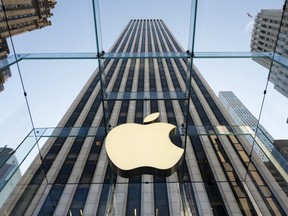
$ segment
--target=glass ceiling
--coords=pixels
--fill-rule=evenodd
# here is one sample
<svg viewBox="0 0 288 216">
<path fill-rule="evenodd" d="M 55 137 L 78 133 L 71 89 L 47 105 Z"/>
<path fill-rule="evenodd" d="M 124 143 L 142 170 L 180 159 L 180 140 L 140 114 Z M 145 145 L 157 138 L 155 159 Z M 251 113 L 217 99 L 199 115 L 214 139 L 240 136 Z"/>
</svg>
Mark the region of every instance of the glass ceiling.
<svg viewBox="0 0 288 216">
<path fill-rule="evenodd" d="M 58 123 L 92 73 L 103 59 L 116 58 L 189 58 L 202 74 L 217 96 L 220 91 L 232 91 L 275 139 L 288 139 L 288 99 L 273 88 L 274 84 L 267 81 L 269 73 L 274 65 L 268 70 L 256 62 L 251 58 L 270 58 L 288 68 L 287 58 L 273 52 L 265 53 L 250 53 L 251 36 L 256 15 L 262 9 L 282 9 L 285 0 L 261 1 L 235 1 L 227 0 L 209 1 L 185 0 L 181 1 L 165 0 L 155 1 L 151 0 L 141 1 L 125 0 L 121 1 L 109 0 L 74 1 L 64 0 L 58 2 L 52 12 L 52 25 L 39 30 L 29 32 L 7 39 L 10 49 L 9 58 L 1 61 L 1 68 L 10 67 L 12 75 L 4 84 L 5 90 L 0 93 L 0 132 L 0 148 L 5 146 L 16 149 L 22 141 L 29 144 L 24 153 L 18 149 L 18 153 L 23 160 L 28 156 L 21 168 L 22 174 L 34 156 L 29 151 L 37 153 L 46 139 L 38 140 L 37 132 L 56 127 Z M 183 53 L 110 53 L 109 49 L 127 24 L 130 19 L 162 19 L 185 50 Z M 164 97 L 158 99 L 186 99 L 184 94 L 176 94 L 168 98 Z M 121 95 L 108 95 L 113 99 L 123 99 L 125 94 Z M 135 95 L 133 99 L 141 99 L 139 95 Z M 246 131 L 242 134 L 252 134 Z M 54 136 L 50 134 L 43 137 Z"/>
</svg>

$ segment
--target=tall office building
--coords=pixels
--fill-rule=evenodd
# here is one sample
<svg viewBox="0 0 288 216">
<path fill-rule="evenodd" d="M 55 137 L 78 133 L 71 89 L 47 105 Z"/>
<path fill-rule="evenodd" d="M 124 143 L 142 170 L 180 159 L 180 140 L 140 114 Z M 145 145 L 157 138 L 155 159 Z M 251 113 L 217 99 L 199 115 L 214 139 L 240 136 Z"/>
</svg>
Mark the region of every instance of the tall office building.
<svg viewBox="0 0 288 216">
<path fill-rule="evenodd" d="M 1 214 L 16 215 L 157 215 L 257 215 L 288 215 L 287 197 L 261 160 L 257 157 L 250 158 L 251 145 L 242 137 L 227 131 L 232 121 L 207 83 L 195 67 L 191 72 L 193 79 L 188 85 L 190 91 L 186 95 L 187 66 L 188 58 L 171 58 L 159 55 L 149 58 L 147 53 L 146 58 L 125 58 L 117 56 L 104 61 L 105 82 L 101 82 L 101 68 L 96 70 L 81 91 L 60 122 L 58 127 L 64 127 L 56 137 L 50 137 L 41 150 L 42 156 L 36 158 L 1 210 Z M 145 116 L 160 111 L 160 121 L 176 125 L 176 133 L 170 136 L 175 145 L 185 148 L 185 158 L 177 171 L 168 177 L 144 174 L 129 178 L 118 177 L 109 164 L 105 148 L 105 121 L 107 117 L 110 128 L 128 122 L 142 123 Z M 162 20 L 152 20 L 131 20 L 120 35 L 111 49 L 111 53 L 126 53 L 184 52 Z M 225 133 L 219 135 L 216 128 L 227 128 Z M 105 95 L 101 90 L 105 84 Z M 208 130 L 203 133 L 203 125 Z M 69 136 L 73 132 L 74 136 Z"/>
<path fill-rule="evenodd" d="M 287 31 L 288 23 L 288 10 L 286 5 L 283 10 L 269 9 L 271 10 L 261 10 L 261 12 L 257 14 L 254 25 L 251 42 L 251 52 L 275 52 L 276 54 L 288 58 L 288 29 Z M 254 58 L 253 60 L 270 70 L 270 66 L 271 68 L 271 72 L 269 77 L 269 81 L 273 83 L 275 89 L 286 97 L 288 97 L 288 68 L 274 61 L 272 68 L 271 65 L 271 58 Z"/>
<path fill-rule="evenodd" d="M 246 107 L 237 97 L 232 91 L 220 91 L 218 97 L 221 102 L 227 111 L 235 122 L 236 125 L 244 125 L 248 126 L 254 131 L 256 131 L 258 120 L 254 116 Z M 257 136 L 263 145 L 263 147 L 271 152 L 272 152 L 273 148 L 273 141 L 274 139 L 272 137 L 261 124 L 259 124 L 257 132 Z M 268 159 L 265 155 L 265 154 L 261 148 L 255 143 L 254 147 L 256 152 L 260 156 L 263 161 L 268 161 Z M 252 146 L 254 141 L 254 137 L 248 135 L 247 138 L 251 144 Z"/>
<path fill-rule="evenodd" d="M 31 0 L 2 0 L 0 3 L 0 60 L 5 59 L 10 52 L 7 42 L 6 38 L 10 37 L 26 32 L 45 27 L 51 25 L 51 21 L 48 19 L 52 16 L 51 9 L 55 7 L 56 1 L 54 0 L 39 0 L 35 1 Z M 9 68 L 3 71 L 0 71 L 0 91 L 4 90 L 4 80 L 2 83 L 1 78 L 10 72 L 10 76 L 12 75 Z"/>
<path fill-rule="evenodd" d="M 286 161 L 288 161 L 288 140 L 275 140 L 273 144 L 278 151 L 282 154 Z"/>
<path fill-rule="evenodd" d="M 282 171 L 288 173 L 288 165 L 287 161 L 274 145 L 274 139 L 260 123 L 258 126 L 258 120 L 253 115 L 237 97 L 233 92 L 229 91 L 220 91 L 219 94 L 219 99 L 225 108 L 237 125 L 243 125 L 250 128 L 254 131 L 257 135 L 255 139 L 255 134 L 247 135 L 246 137 L 252 146 L 254 144 L 254 149 L 261 158 L 264 163 L 272 159 L 276 167 L 281 166 Z"/>
</svg>

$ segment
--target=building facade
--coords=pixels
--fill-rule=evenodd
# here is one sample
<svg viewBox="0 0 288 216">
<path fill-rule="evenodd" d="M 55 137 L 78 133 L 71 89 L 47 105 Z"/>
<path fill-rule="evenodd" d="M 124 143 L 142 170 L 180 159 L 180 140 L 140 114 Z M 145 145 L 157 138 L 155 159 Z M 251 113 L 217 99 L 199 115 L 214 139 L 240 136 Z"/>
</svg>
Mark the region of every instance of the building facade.
<svg viewBox="0 0 288 216">
<path fill-rule="evenodd" d="M 288 171 L 288 164 L 287 160 L 280 149 L 274 146 L 276 141 L 273 138 L 261 124 L 258 124 L 257 120 L 253 115 L 244 105 L 237 97 L 233 92 L 229 91 L 220 91 L 218 97 L 219 99 L 227 111 L 235 122 L 236 125 L 243 125 L 250 128 L 255 133 L 246 136 L 247 139 L 253 147 L 255 151 L 260 157 L 264 163 L 269 169 L 271 173 L 275 176 L 281 177 L 273 167 L 271 167 L 270 163 L 265 163 L 271 161 L 278 170 L 281 170 L 284 175 L 287 175 Z M 280 184 L 283 190 L 285 191 L 288 189 L 286 184 Z M 284 151 L 284 145 L 283 148 Z"/>
<path fill-rule="evenodd" d="M 273 146 L 274 145 L 276 149 L 276 150 L 280 152 L 283 156 L 283 157 L 287 162 L 288 160 L 288 140 L 274 140 Z"/>
<path fill-rule="evenodd" d="M 245 125 L 251 127 L 252 131 L 256 131 L 257 126 L 258 125 L 258 129 L 257 132 L 257 136 L 261 141 L 264 144 L 265 148 L 269 150 L 271 153 L 274 147 L 273 144 L 274 139 L 273 138 L 260 123 L 259 126 L 258 123 L 257 117 L 256 119 L 254 116 L 245 106 L 232 91 L 220 91 L 218 97 L 221 102 L 227 111 L 235 122 L 236 125 Z M 260 156 L 263 161 L 268 161 L 268 159 L 265 155 L 265 154 L 257 144 L 254 145 L 255 150 L 259 156 Z M 247 136 L 247 138 L 251 144 L 252 146 L 253 144 L 254 138 L 251 136 Z"/>
<path fill-rule="evenodd" d="M 42 0 L 38 1 L 26 0 L 15 1 L 11 0 L 3 0 L 0 4 L 1 5 L 0 12 L 0 59 L 3 59 L 3 55 L 5 58 L 8 53 L 9 55 L 9 47 L 8 49 L 6 38 L 19 34 L 37 29 L 39 29 L 49 25 L 51 25 L 51 21 L 47 20 L 52 16 L 51 9 L 55 7 L 56 1 L 54 0 Z"/>
<path fill-rule="evenodd" d="M 257 15 L 255 19 L 251 42 L 251 52 L 275 52 L 276 54 L 286 58 L 288 57 L 288 10 L 286 4 L 284 6 L 284 10 L 278 10 L 274 9 L 266 10 L 262 10 Z M 269 80 L 274 84 L 274 88 L 279 92 L 286 97 L 288 97 L 288 68 L 282 64 L 280 64 L 274 61 L 272 66 L 270 58 L 254 58 L 253 60 L 270 70 L 271 68 L 271 72 L 269 76 Z M 274 57 L 277 58 L 277 56 Z"/>
<path fill-rule="evenodd" d="M 7 38 L 26 32 L 28 32 L 36 29 L 40 29 L 46 26 L 52 25 L 49 19 L 52 15 L 51 10 L 55 6 L 56 2 L 55 0 L 42 0 L 38 1 L 28 0 L 4 0 L 0 2 L 0 60 L 5 59 L 10 52 L 7 41 Z M 4 90 L 3 82 L 1 82 L 2 71 L 0 71 L 0 91 Z M 2 72 L 4 74 L 11 73 L 9 68 Z"/>
<path fill-rule="evenodd" d="M 189 65 L 187 58 L 161 58 L 153 57 L 133 58 L 112 58 L 103 60 L 105 80 L 101 80 L 100 69 L 96 70 L 81 91 L 58 125 L 62 129 L 57 136 L 49 138 L 41 150 L 41 156 L 37 156 L 15 189 L 1 209 L 1 214 L 14 215 L 133 215 L 245 215 L 288 215 L 287 196 L 263 163 L 260 158 L 251 156 L 251 146 L 244 137 L 235 133 L 217 133 L 215 127 L 220 126 L 228 128 L 231 124 L 232 120 L 196 67 L 191 71 L 192 79 L 187 85 L 187 72 Z M 142 123 L 147 114 L 160 112 L 160 121 L 176 125 L 176 133 L 170 136 L 174 144 L 185 149 L 185 157 L 179 169 L 170 176 L 165 178 L 154 175 L 143 174 L 132 178 L 123 178 L 116 175 L 114 170 L 109 165 L 105 148 L 105 129 L 108 121 L 108 129 L 127 122 Z M 162 20 L 155 19 L 151 20 L 142 19 L 130 21 L 111 48 L 110 53 L 149 53 L 184 52 Z M 72 130 L 79 130 L 77 135 L 69 136 Z M 204 134 L 199 130 L 204 127 L 210 129 Z M 103 90 L 103 85 L 105 85 L 105 94 Z M 90 136 L 92 130 L 94 135 Z"/>
</svg>

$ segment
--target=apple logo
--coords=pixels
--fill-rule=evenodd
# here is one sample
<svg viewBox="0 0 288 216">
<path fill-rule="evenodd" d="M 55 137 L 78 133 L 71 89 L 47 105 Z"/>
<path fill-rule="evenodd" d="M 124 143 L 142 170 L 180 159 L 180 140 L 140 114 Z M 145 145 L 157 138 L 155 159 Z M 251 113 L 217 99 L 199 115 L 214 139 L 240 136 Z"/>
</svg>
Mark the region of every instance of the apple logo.
<svg viewBox="0 0 288 216">
<path fill-rule="evenodd" d="M 159 116 L 159 113 L 154 113 L 147 116 L 144 120 L 144 124 L 128 123 L 123 124 L 116 127 L 111 130 L 106 137 L 105 142 L 106 150 L 110 165 L 116 171 L 119 176 L 127 178 L 143 174 L 150 174 L 163 177 L 169 176 L 177 170 L 183 160 L 184 150 L 183 148 L 178 147 L 172 143 L 169 137 L 170 134 L 175 131 L 175 126 L 168 123 L 156 122 Z"/>
</svg>

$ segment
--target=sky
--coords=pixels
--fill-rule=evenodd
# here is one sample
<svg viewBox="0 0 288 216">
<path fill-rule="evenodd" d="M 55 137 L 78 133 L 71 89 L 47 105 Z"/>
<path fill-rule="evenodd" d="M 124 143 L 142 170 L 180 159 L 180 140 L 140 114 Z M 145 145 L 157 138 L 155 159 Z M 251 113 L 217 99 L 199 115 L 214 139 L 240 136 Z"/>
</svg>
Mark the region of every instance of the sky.
<svg viewBox="0 0 288 216">
<path fill-rule="evenodd" d="M 94 70 L 97 66 L 97 60 L 26 60 L 20 62 L 19 66 L 25 89 L 33 121 L 35 127 L 55 127 Z M 240 1 L 222 0 L 200 0 L 198 4 L 195 43 L 195 52 L 249 52 L 253 19 L 246 14 L 248 13 L 254 16 L 262 9 L 278 9 L 282 7 L 284 0 L 244 0 Z M 55 14 L 51 17 L 52 26 L 13 37 L 13 43 L 15 47 L 16 53 L 39 53 L 96 52 L 96 47 L 92 7 L 91 0 L 59 0 L 51 13 Z M 187 0 L 178 1 L 174 0 L 100 0 L 100 12 L 103 50 L 107 52 L 130 19 L 144 18 L 155 18 L 163 20 L 185 50 L 188 50 L 191 1 Z M 269 71 L 250 59 L 195 59 L 194 63 L 211 86 L 216 95 L 221 91 L 233 91 L 255 116 L 259 116 L 264 91 Z M 0 95 L 0 129 L 1 133 L 0 146 L 7 145 L 15 149 L 32 128 L 16 65 L 11 66 L 12 76 L 5 84 L 5 89 Z M 275 91 L 270 82 L 266 97 L 260 123 L 276 138 L 287 138 L 288 124 L 286 124 L 288 105 L 288 99 Z"/>
</svg>

